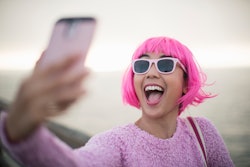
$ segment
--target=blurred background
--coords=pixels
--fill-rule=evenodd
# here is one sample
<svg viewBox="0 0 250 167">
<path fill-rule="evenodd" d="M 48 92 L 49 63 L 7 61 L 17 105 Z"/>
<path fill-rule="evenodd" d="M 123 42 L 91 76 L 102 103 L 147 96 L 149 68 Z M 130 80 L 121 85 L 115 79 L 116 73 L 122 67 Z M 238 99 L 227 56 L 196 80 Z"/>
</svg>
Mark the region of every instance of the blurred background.
<svg viewBox="0 0 250 167">
<path fill-rule="evenodd" d="M 89 95 L 73 106 L 68 113 L 53 120 L 60 123 L 92 135 L 119 125 L 134 121 L 140 116 L 140 112 L 134 108 L 122 105 L 121 94 L 121 81 L 123 72 L 129 64 L 133 52 L 141 42 L 150 37 L 157 36 L 167 36 L 177 39 L 188 47 L 193 53 L 200 65 L 207 74 L 208 82 L 214 84 L 204 89 L 218 95 L 217 97 L 209 100 L 199 106 L 187 108 L 186 114 L 204 116 L 208 117 L 217 127 L 225 140 L 236 166 L 250 166 L 250 105 L 249 101 L 250 95 L 250 30 L 250 0 L 213 0 L 207 1 L 191 0 L 187 1 L 175 0 L 101 0 L 72 0 L 68 1 L 54 0 L 0 0 L 0 99 L 12 101 L 20 83 L 31 71 L 36 61 L 47 46 L 54 22 L 61 17 L 80 16 L 95 16 L 98 21 L 98 26 L 86 63 L 93 71 L 88 81 Z"/>
</svg>

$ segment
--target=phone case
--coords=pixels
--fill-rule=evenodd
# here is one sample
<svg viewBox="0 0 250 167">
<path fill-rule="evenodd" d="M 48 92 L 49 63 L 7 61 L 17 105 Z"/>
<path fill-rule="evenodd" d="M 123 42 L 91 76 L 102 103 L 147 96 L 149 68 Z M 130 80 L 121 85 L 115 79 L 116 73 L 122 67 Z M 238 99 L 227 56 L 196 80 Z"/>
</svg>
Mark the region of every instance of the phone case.
<svg viewBox="0 0 250 167">
<path fill-rule="evenodd" d="M 73 71 L 83 70 L 84 68 L 84 63 L 94 34 L 96 23 L 96 22 L 95 18 L 89 17 L 80 17 L 78 18 L 63 18 L 57 21 L 54 27 L 48 46 L 46 50 L 45 51 L 45 55 L 41 58 L 40 68 L 45 68 L 60 60 L 72 55 L 81 54 L 82 58 L 80 62 L 75 66 Z"/>
</svg>

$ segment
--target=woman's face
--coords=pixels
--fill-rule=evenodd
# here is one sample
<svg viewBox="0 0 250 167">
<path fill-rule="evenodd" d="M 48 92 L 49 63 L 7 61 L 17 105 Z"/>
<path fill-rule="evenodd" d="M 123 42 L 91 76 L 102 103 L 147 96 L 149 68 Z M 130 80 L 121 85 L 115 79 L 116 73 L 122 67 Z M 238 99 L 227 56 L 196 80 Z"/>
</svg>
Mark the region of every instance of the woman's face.
<svg viewBox="0 0 250 167">
<path fill-rule="evenodd" d="M 163 74 L 158 72 L 156 68 L 154 62 L 146 74 L 134 74 L 134 83 L 135 91 L 139 100 L 143 115 L 148 117 L 157 119 L 158 118 L 162 118 L 166 116 L 171 113 L 175 112 L 175 114 L 178 114 L 179 108 L 178 101 L 182 94 L 186 92 L 186 85 L 184 79 L 184 73 L 178 62 L 174 71 L 170 74 Z M 146 53 L 146 54 L 139 58 L 150 59 L 159 59 L 167 56 L 163 54 Z"/>
</svg>

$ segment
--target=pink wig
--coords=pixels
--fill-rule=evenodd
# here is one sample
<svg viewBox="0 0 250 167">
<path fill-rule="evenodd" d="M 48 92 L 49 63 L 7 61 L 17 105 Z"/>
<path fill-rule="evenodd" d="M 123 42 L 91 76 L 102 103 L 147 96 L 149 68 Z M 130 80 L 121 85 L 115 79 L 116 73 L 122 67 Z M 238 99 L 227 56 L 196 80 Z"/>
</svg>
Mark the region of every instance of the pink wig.
<svg viewBox="0 0 250 167">
<path fill-rule="evenodd" d="M 192 53 L 186 46 L 182 44 L 178 41 L 174 39 L 166 37 L 153 37 L 155 38 L 150 38 L 143 42 L 136 50 L 133 55 L 132 60 L 139 58 L 142 54 L 149 53 L 164 53 L 165 55 L 169 55 L 175 58 L 178 58 L 185 67 L 187 72 L 184 76 L 186 80 L 188 87 L 187 93 L 182 96 L 177 103 L 180 105 L 179 115 L 189 104 L 193 105 L 197 105 L 203 102 L 207 98 L 212 98 L 211 94 L 205 93 L 202 89 L 203 86 L 205 86 L 206 79 L 206 75 L 202 71 L 198 64 L 195 60 Z M 134 74 L 130 65 L 127 69 L 123 77 L 122 86 L 122 92 L 123 102 L 140 109 L 140 104 L 135 91 L 133 81 Z"/>
</svg>

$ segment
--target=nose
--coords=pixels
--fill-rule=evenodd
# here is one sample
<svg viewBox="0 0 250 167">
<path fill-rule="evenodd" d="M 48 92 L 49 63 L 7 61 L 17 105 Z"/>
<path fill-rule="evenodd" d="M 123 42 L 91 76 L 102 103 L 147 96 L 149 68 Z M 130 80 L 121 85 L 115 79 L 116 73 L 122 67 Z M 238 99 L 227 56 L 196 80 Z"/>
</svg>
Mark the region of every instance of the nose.
<svg viewBox="0 0 250 167">
<path fill-rule="evenodd" d="M 147 74 L 148 79 L 150 77 L 159 77 L 160 74 L 159 73 L 155 64 L 156 63 L 152 63 L 151 67 L 148 68 L 150 68 Z"/>
</svg>

